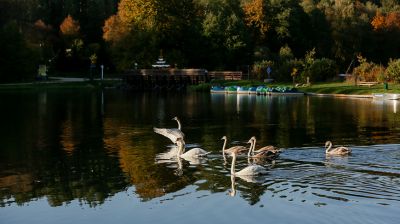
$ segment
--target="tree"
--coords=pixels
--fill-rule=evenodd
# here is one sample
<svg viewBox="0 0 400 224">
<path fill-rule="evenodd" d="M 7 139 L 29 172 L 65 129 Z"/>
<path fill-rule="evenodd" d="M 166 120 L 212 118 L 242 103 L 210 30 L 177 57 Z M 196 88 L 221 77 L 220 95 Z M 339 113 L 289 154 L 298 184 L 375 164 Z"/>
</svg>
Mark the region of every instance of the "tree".
<svg viewBox="0 0 400 224">
<path fill-rule="evenodd" d="M 247 28 L 244 22 L 244 14 L 243 10 L 240 6 L 239 1 L 221 0 L 217 0 L 202 5 L 205 16 L 203 20 L 203 35 L 206 37 L 209 44 L 209 48 L 211 63 L 210 67 L 225 68 L 234 68 L 239 65 L 248 64 L 248 60 L 251 59 L 249 50 L 251 49 L 250 40 Z"/>
<path fill-rule="evenodd" d="M 79 22 L 73 19 L 71 15 L 68 15 L 61 24 L 60 26 L 60 30 L 63 35 L 66 36 L 76 37 L 79 35 L 80 27 Z"/>
<path fill-rule="evenodd" d="M 245 16 L 246 25 L 255 29 L 256 29 L 261 38 L 265 36 L 267 32 L 270 28 L 270 25 L 267 20 L 265 4 L 264 0 L 251 0 L 253 1 L 246 2 L 244 3 L 243 8 Z"/>
<path fill-rule="evenodd" d="M 0 82 L 12 82 L 26 80 L 31 80 L 35 77 L 37 68 L 38 56 L 37 52 L 30 48 L 26 42 L 23 36 L 19 31 L 19 27 L 16 22 L 10 22 L 0 27 L 0 42 L 2 49 L 0 52 Z"/>
</svg>

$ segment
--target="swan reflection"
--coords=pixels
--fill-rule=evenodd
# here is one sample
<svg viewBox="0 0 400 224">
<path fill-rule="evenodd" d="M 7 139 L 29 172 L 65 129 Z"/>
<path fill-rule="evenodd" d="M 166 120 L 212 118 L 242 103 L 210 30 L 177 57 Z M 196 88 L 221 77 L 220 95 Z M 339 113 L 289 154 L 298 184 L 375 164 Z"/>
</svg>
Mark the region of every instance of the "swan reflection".
<svg viewBox="0 0 400 224">
<path fill-rule="evenodd" d="M 234 175 L 230 175 L 231 181 L 231 189 L 228 193 L 229 196 L 234 197 L 236 194 L 236 186 L 235 186 L 236 184 L 235 177 Z"/>
</svg>

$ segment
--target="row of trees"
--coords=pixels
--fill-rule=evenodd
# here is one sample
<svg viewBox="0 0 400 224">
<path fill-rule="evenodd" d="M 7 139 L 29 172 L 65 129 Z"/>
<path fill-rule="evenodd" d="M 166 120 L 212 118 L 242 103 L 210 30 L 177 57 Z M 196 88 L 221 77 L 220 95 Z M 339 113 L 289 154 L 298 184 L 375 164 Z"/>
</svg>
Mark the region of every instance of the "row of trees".
<svg viewBox="0 0 400 224">
<path fill-rule="evenodd" d="M 8 75 L 23 74 L 32 69 L 34 60 L 30 60 L 28 55 L 41 55 L 37 57 L 55 64 L 54 68 L 60 71 L 72 71 L 87 70 L 90 63 L 89 57 L 97 57 L 97 62 L 120 71 L 133 68 L 136 63 L 141 68 L 150 67 L 162 49 L 167 62 L 178 67 L 200 67 L 208 69 L 240 69 L 253 64 L 254 72 L 264 64 L 273 63 L 276 78 L 284 80 L 291 79 L 291 75 L 301 59 L 302 68 L 301 73 L 307 73 L 308 67 L 306 55 L 313 51 L 313 58 L 322 63 L 332 66 L 332 60 L 342 72 L 360 54 L 376 64 L 387 64 L 391 58 L 400 58 L 400 48 L 400 4 L 398 0 L 249 0 L 78 0 L 53 1 L 37 0 L 29 1 L 3 0 L 1 9 L 7 9 L 0 12 L 0 30 L 1 34 L 0 41 L 12 45 L 7 51 L 2 51 L 0 61 L 2 65 L 14 58 L 14 64 L 9 62 Z M 22 67 L 28 71 L 15 71 L 15 64 L 23 62 L 31 65 Z M 10 33 L 10 26 L 15 28 Z M 15 58 L 23 58 L 20 62 Z"/>
</svg>

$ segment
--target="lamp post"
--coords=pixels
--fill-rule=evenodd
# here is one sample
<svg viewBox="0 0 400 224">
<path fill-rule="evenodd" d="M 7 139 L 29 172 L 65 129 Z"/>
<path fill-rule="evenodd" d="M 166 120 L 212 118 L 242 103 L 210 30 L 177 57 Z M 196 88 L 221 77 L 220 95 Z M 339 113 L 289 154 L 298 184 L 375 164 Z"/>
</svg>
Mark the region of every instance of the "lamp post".
<svg viewBox="0 0 400 224">
<path fill-rule="evenodd" d="M 104 69 L 104 65 L 103 64 L 100 66 L 101 70 L 101 80 L 105 79 L 104 78 L 104 71 L 103 73 Z"/>
</svg>

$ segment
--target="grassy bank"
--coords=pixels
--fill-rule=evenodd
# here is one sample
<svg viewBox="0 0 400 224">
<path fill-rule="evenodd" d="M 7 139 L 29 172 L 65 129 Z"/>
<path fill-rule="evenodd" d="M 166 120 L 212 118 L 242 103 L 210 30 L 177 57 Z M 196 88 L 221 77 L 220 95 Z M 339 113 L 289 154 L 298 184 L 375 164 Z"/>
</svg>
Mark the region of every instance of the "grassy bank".
<svg viewBox="0 0 400 224">
<path fill-rule="evenodd" d="M 389 89 L 385 90 L 383 84 L 379 84 L 370 87 L 366 86 L 356 86 L 352 83 L 340 82 L 331 82 L 329 83 L 317 83 L 307 87 L 298 87 L 298 90 L 302 92 L 312 93 L 331 94 L 350 94 L 363 95 L 375 93 L 400 93 L 400 84 L 389 83 Z M 232 86 L 236 85 L 241 86 L 257 86 L 261 85 L 274 86 L 292 86 L 292 83 L 264 83 L 260 81 L 252 80 L 241 80 L 239 81 L 221 80 L 210 82 L 191 87 L 192 90 L 197 91 L 209 91 L 211 87 L 215 85 L 224 86 Z"/>
<path fill-rule="evenodd" d="M 370 87 L 366 86 L 355 86 L 354 84 L 342 82 L 336 82 L 334 83 L 322 83 L 314 84 L 308 87 L 303 87 L 297 88 L 303 92 L 315 93 L 330 94 L 346 94 L 365 95 L 375 93 L 400 93 L 400 84 L 395 84 L 389 83 L 389 89 L 385 90 L 383 84 L 379 84 Z"/>
</svg>

